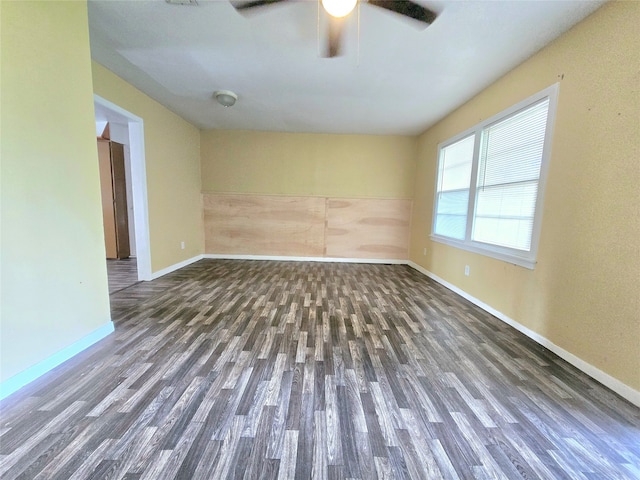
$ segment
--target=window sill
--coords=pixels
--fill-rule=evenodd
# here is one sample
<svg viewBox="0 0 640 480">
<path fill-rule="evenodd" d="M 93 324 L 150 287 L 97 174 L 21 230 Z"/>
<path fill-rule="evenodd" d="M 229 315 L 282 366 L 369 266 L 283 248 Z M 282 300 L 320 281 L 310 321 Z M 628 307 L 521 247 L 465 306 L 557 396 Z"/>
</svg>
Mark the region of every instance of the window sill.
<svg viewBox="0 0 640 480">
<path fill-rule="evenodd" d="M 471 243 L 431 234 L 429 238 L 433 241 L 456 248 L 490 257 L 499 260 L 533 270 L 537 262 L 535 259 L 524 258 L 501 250 L 500 247 L 492 248 L 479 243 Z"/>
</svg>

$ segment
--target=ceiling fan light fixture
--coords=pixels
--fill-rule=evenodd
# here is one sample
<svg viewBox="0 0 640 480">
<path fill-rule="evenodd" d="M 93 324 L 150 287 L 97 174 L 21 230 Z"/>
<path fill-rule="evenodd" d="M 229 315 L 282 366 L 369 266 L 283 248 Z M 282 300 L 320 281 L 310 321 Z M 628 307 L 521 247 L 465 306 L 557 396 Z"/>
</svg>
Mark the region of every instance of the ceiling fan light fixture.
<svg viewBox="0 0 640 480">
<path fill-rule="evenodd" d="M 357 3 L 357 0 L 322 0 L 322 4 L 325 10 L 331 15 L 337 18 L 345 17 L 347 15 L 354 9 Z"/>
<path fill-rule="evenodd" d="M 238 98 L 234 92 L 227 90 L 221 90 L 214 92 L 214 96 L 217 102 L 221 105 L 225 107 L 229 107 L 233 106 L 236 102 Z"/>
</svg>

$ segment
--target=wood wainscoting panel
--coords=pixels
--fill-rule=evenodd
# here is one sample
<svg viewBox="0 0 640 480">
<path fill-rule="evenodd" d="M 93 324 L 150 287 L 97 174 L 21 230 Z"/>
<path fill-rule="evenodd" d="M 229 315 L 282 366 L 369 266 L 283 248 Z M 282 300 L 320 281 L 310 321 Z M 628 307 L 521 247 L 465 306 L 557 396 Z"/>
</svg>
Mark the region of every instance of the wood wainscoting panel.
<svg viewBox="0 0 640 480">
<path fill-rule="evenodd" d="M 408 252 L 412 201 L 405 199 L 343 199 L 336 198 L 327 200 L 326 257 L 386 259 L 408 259 Z"/>
<path fill-rule="evenodd" d="M 206 254 L 268 255 L 305 256 L 324 256 L 324 245 L 326 209 L 326 199 L 319 197 L 307 197 L 219 194 L 203 194 Z"/>
</svg>

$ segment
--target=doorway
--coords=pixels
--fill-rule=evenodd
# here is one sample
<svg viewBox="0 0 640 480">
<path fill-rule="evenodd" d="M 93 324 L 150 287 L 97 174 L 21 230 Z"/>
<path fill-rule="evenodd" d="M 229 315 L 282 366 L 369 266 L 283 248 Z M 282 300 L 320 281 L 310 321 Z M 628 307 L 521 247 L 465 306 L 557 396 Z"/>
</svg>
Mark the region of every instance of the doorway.
<svg viewBox="0 0 640 480">
<path fill-rule="evenodd" d="M 130 247 L 133 258 L 124 261 L 114 260 L 122 264 L 109 264 L 107 269 L 109 277 L 110 293 L 123 287 L 127 281 L 125 275 L 133 276 L 133 281 L 151 280 L 151 264 L 149 238 L 147 190 L 144 144 L 144 127 L 143 120 L 109 101 L 94 94 L 94 105 L 97 137 L 101 134 L 108 122 L 111 137 L 114 141 L 124 145 L 125 157 L 125 168 L 127 180 L 127 188 Z"/>
</svg>

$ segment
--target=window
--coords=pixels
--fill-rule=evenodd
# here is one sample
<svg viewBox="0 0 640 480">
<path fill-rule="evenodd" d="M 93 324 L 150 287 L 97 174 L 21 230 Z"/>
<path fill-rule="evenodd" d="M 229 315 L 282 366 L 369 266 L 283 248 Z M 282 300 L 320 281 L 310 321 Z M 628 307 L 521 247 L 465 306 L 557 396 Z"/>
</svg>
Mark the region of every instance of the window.
<svg viewBox="0 0 640 480">
<path fill-rule="evenodd" d="M 535 263 L 540 226 L 542 198 L 549 154 L 551 131 L 557 96 L 558 86 L 554 85 L 526 100 L 444 143 L 439 146 L 438 169 L 434 207 L 433 240 L 490 256 L 531 268 Z"/>
</svg>

